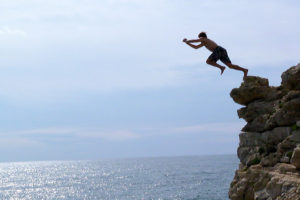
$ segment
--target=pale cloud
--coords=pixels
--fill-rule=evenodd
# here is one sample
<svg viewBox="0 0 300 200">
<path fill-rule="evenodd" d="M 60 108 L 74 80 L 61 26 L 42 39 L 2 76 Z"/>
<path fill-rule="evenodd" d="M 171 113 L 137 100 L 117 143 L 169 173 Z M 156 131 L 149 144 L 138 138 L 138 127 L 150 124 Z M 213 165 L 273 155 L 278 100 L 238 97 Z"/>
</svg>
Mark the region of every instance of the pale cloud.
<svg viewBox="0 0 300 200">
<path fill-rule="evenodd" d="M 97 131 L 80 131 L 80 133 L 78 133 L 79 136 L 87 138 L 93 138 L 98 139 L 96 138 L 109 140 L 116 141 L 131 140 L 140 138 L 142 136 L 132 131 L 121 130 L 111 131 L 99 131 L 95 130 Z"/>
<path fill-rule="evenodd" d="M 244 123 L 240 122 L 230 122 L 226 123 L 219 122 L 215 123 L 209 123 L 177 127 L 145 128 L 119 129 L 116 130 L 112 129 L 90 128 L 73 128 L 55 127 L 35 129 L 21 130 L 12 131 L 6 132 L 1 133 L 2 137 L 8 135 L 19 138 L 23 137 L 26 142 L 25 138 L 33 136 L 50 136 L 54 138 L 64 135 L 66 136 L 73 137 L 89 139 L 101 139 L 115 141 L 120 141 L 133 140 L 147 137 L 164 136 L 168 135 L 170 137 L 177 134 L 200 134 L 213 133 L 218 135 L 223 134 L 238 134 L 242 127 L 243 127 Z"/>
<path fill-rule="evenodd" d="M 24 142 L 29 141 L 31 141 L 25 138 L 30 138 L 33 136 L 50 136 L 54 138 L 56 137 L 65 136 L 72 138 L 77 137 L 75 138 L 96 139 L 102 139 L 115 141 L 119 141 L 136 139 L 140 137 L 140 135 L 132 131 L 124 130 L 110 130 L 100 129 L 78 128 L 42 128 L 40 129 L 35 129 L 21 130 L 5 132 L 1 133 L 2 136 L 8 135 L 17 137 L 19 140 L 20 138 L 24 139 Z"/>
<path fill-rule="evenodd" d="M 40 142 L 36 139 L 28 138 L 20 136 L 8 136 L 4 137 L 0 137 L 0 149 L 6 149 L 17 148 L 21 148 L 34 147 L 34 148 L 38 147 L 42 147 L 45 145 L 41 142 Z"/>
<path fill-rule="evenodd" d="M 1 74 L 0 84 L 4 86 L 0 88 L 0 94 L 13 99 L 21 99 L 25 100 L 32 99 L 60 99 L 70 95 L 82 92 L 99 93 L 108 93 L 112 91 L 129 90 L 137 90 L 151 88 L 174 87 L 185 84 L 182 76 L 186 74 L 175 69 L 165 69 L 137 68 L 117 66 L 113 66 L 108 70 L 99 68 L 89 69 L 85 71 L 68 68 L 62 67 L 61 72 L 57 73 L 56 71 L 48 70 L 42 68 L 34 70 L 27 71 L 8 77 L 6 72 Z M 8 69 L 12 74 L 15 69 Z"/>
<path fill-rule="evenodd" d="M 170 130 L 175 133 L 203 133 L 208 132 L 208 133 L 212 132 L 219 133 L 232 133 L 236 134 L 239 133 L 239 132 L 245 124 L 246 123 L 240 122 L 231 122 L 227 123 L 221 122 L 217 122 L 219 123 L 211 123 L 195 125 L 190 126 L 178 127 Z"/>
<path fill-rule="evenodd" d="M 9 134 L 24 135 L 34 135 L 38 134 L 43 135 L 54 135 L 67 134 L 71 134 L 75 132 L 76 130 L 77 129 L 63 128 L 45 128 L 41 129 L 35 129 L 23 130 L 15 131 Z"/>
<path fill-rule="evenodd" d="M 26 36 L 26 32 L 23 30 L 14 28 L 6 27 L 0 27 L 0 37 L 3 36 Z"/>
</svg>

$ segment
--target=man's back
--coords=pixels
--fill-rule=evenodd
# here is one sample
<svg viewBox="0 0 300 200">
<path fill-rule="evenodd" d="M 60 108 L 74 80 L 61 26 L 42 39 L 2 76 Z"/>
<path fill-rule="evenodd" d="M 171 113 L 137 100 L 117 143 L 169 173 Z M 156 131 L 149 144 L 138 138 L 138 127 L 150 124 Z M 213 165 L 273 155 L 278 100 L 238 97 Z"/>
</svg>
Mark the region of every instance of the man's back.
<svg viewBox="0 0 300 200">
<path fill-rule="evenodd" d="M 212 52 L 213 52 L 214 49 L 218 46 L 214 41 L 204 37 L 201 37 L 200 39 L 201 43 L 203 43 L 206 48 Z"/>
</svg>

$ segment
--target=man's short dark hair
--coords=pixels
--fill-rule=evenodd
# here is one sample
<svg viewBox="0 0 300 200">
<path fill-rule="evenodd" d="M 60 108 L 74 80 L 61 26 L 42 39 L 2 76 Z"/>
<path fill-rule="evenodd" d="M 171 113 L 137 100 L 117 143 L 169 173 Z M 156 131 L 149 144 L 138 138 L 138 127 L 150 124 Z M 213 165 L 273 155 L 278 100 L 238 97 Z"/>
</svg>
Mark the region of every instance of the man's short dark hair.
<svg viewBox="0 0 300 200">
<path fill-rule="evenodd" d="M 201 32 L 202 33 L 199 33 L 198 37 L 201 38 L 199 37 L 203 37 L 207 38 L 207 36 L 205 32 Z"/>
</svg>

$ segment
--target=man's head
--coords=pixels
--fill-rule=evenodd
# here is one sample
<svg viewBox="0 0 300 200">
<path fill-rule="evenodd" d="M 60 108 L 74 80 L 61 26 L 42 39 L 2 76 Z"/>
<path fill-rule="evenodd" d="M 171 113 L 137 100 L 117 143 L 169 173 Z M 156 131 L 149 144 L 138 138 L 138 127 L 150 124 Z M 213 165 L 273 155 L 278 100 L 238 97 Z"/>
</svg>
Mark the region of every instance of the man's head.
<svg viewBox="0 0 300 200">
<path fill-rule="evenodd" d="M 207 38 L 207 36 L 205 32 L 201 32 L 202 33 L 199 33 L 198 37 L 201 38 L 199 37 L 203 37 Z"/>
</svg>

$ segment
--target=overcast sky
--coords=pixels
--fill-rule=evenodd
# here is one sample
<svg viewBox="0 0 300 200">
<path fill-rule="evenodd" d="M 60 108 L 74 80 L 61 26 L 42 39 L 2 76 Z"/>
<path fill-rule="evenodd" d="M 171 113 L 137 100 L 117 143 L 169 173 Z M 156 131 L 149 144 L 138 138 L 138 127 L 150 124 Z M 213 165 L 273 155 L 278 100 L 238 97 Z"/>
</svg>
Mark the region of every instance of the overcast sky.
<svg viewBox="0 0 300 200">
<path fill-rule="evenodd" d="M 249 74 L 267 77 L 272 85 L 279 85 L 281 72 L 300 62 L 300 2 L 295 0 L 276 1 L 212 0 L 192 1 L 173 0 L 2 0 L 0 6 L 0 156 L 0 161 L 95 159 L 123 157 L 222 154 L 234 154 L 238 145 L 238 135 L 245 122 L 237 117 L 236 110 L 241 107 L 233 102 L 229 95 L 232 88 L 239 86 L 242 80 L 242 72 L 227 69 L 221 77 L 218 69 L 208 66 L 205 62 L 210 53 L 204 48 L 195 50 L 182 43 L 182 38 L 195 39 L 200 31 L 206 31 L 208 36 L 227 49 L 232 62 L 249 69 Z"/>
</svg>

